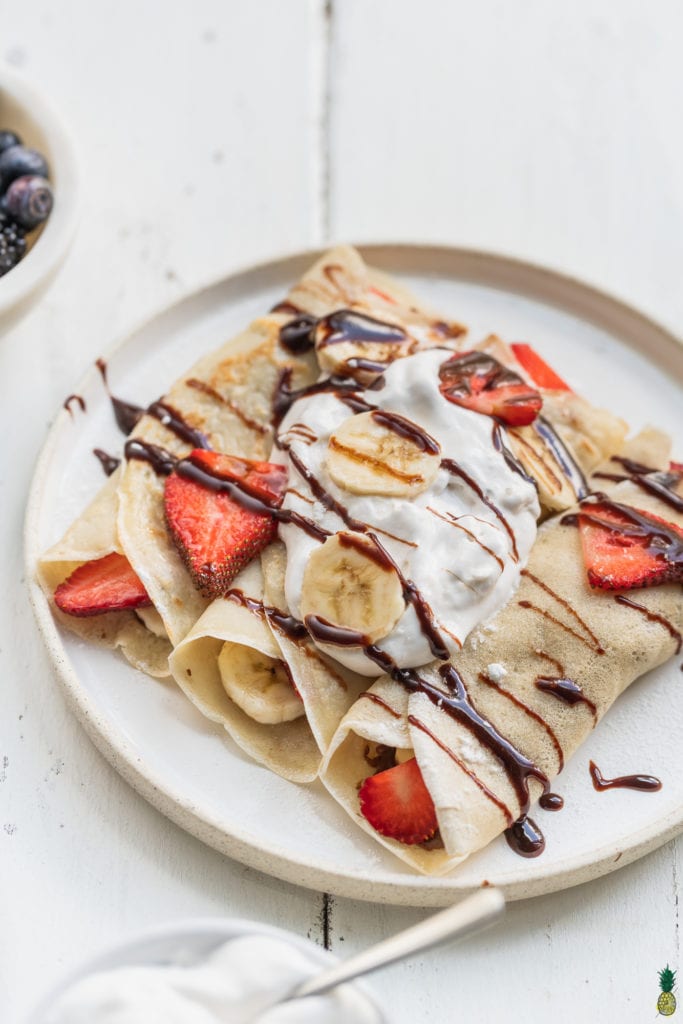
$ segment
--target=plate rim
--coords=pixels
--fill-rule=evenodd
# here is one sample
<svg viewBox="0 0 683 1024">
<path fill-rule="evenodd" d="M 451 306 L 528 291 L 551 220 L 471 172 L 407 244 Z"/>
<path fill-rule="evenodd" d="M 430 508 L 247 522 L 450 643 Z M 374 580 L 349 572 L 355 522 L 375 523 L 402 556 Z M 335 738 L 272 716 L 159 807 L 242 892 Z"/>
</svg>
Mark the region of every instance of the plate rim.
<svg viewBox="0 0 683 1024">
<path fill-rule="evenodd" d="M 471 884 L 458 884 L 457 874 L 436 877 L 407 874 L 397 878 L 362 878 L 340 865 L 322 868 L 313 861 L 290 853 L 279 843 L 264 843 L 234 824 L 228 834 L 215 816 L 194 808 L 192 801 L 173 794 L 160 775 L 144 763 L 125 736 L 110 726 L 82 685 L 70 660 L 47 598 L 37 582 L 35 567 L 38 556 L 38 518 L 49 464 L 64 424 L 69 421 L 69 412 L 62 407 L 51 424 L 39 454 L 30 485 L 24 522 L 24 555 L 28 593 L 39 631 L 66 702 L 98 751 L 137 793 L 176 825 L 209 846 L 239 862 L 286 882 L 345 898 L 399 906 L 441 907 L 479 887 Z M 417 242 L 377 242 L 357 244 L 360 252 L 371 261 L 391 251 L 406 258 L 417 253 L 428 261 L 446 257 L 510 272 L 530 281 L 529 287 L 518 294 L 536 295 L 533 281 L 551 283 L 611 310 L 655 333 L 672 353 L 683 346 L 683 340 L 672 329 L 619 297 L 567 273 L 505 253 L 458 246 Z M 624 850 L 616 840 L 582 856 L 573 855 L 536 879 L 514 880 L 502 875 L 495 882 L 509 900 L 524 899 L 559 891 L 601 876 L 634 862 L 683 832 L 683 803 L 653 824 L 637 831 Z M 157 321 L 216 288 L 267 272 L 276 273 L 295 261 L 312 262 L 331 247 L 326 246 L 280 254 L 219 275 L 147 315 L 107 345 L 102 356 L 108 361 L 119 349 Z M 80 394 L 97 371 L 92 364 L 75 384 Z M 563 303 L 537 299 L 543 304 L 568 311 Z"/>
</svg>

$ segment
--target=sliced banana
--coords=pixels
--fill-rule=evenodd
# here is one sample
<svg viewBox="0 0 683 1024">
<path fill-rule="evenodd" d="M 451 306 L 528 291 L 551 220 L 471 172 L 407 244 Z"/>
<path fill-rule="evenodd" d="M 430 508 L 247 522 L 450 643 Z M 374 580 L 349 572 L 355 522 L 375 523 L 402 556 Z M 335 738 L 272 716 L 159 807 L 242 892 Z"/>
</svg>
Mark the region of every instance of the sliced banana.
<svg viewBox="0 0 683 1024">
<path fill-rule="evenodd" d="M 391 497 L 413 497 L 427 489 L 436 478 L 440 465 L 440 446 L 428 434 L 423 434 L 428 443 L 420 440 L 420 428 L 406 420 L 401 421 L 416 431 L 413 438 L 410 429 L 399 432 L 386 426 L 375 418 L 374 412 L 365 412 L 350 417 L 341 424 L 330 437 L 326 457 L 326 468 L 333 481 L 340 487 L 354 494 L 372 494 Z"/>
<path fill-rule="evenodd" d="M 249 717 L 262 724 L 273 725 L 295 720 L 304 714 L 304 707 L 292 684 L 284 664 L 280 659 L 274 659 L 246 646 L 232 642 L 225 642 L 219 655 L 218 664 L 223 686 L 227 694 Z"/>
<path fill-rule="evenodd" d="M 377 547 L 361 534 L 342 532 L 331 536 L 311 554 L 303 576 L 301 598 L 301 612 L 303 617 L 316 616 L 334 625 L 359 633 L 373 643 L 390 633 L 405 609 L 402 587 L 397 572 L 377 559 Z"/>
</svg>

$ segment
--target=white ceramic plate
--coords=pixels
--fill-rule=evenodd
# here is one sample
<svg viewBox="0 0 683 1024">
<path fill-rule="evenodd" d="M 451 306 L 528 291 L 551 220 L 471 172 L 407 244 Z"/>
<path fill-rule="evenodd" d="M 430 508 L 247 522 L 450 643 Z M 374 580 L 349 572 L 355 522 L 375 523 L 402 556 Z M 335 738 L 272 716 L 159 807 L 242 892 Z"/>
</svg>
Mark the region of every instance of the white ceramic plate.
<svg viewBox="0 0 683 1024">
<path fill-rule="evenodd" d="M 439 906 L 486 881 L 501 886 L 510 899 L 557 890 L 604 874 L 649 852 L 683 830 L 683 700 L 679 659 L 644 677 L 628 690 L 566 768 L 553 788 L 566 798 L 562 813 L 533 812 L 548 840 L 544 855 L 529 861 L 515 855 L 501 837 L 450 875 L 436 880 L 417 876 L 359 831 L 319 785 L 303 788 L 286 782 L 247 760 L 218 728 L 205 721 L 174 685 L 148 679 L 111 652 L 87 646 L 55 627 L 44 595 L 30 584 L 39 625 L 60 681 L 90 737 L 123 777 L 167 816 L 203 841 L 249 865 L 298 884 L 355 898 L 409 905 Z M 494 330 L 507 339 L 531 341 L 578 393 L 625 416 L 635 430 L 650 421 L 679 437 L 678 458 L 683 454 L 680 411 L 683 406 L 683 352 L 674 336 L 622 303 L 566 277 L 512 259 L 450 248 L 393 245 L 364 247 L 366 260 L 406 280 L 427 302 L 469 325 L 474 339 Z M 276 302 L 318 254 L 309 252 L 241 272 L 189 297 L 136 330 L 109 355 L 109 376 L 113 392 L 144 405 L 159 396 L 199 355 L 223 342 Z M 27 555 L 31 580 L 38 553 L 56 540 L 104 480 L 91 448 L 120 452 L 121 443 L 98 372 L 93 369 L 76 389 L 87 402 L 87 413 L 62 411 L 53 425 L 36 471 L 27 516 Z M 594 791 L 588 773 L 588 759 L 593 757 L 607 776 L 646 771 L 663 779 L 661 792 Z"/>
</svg>

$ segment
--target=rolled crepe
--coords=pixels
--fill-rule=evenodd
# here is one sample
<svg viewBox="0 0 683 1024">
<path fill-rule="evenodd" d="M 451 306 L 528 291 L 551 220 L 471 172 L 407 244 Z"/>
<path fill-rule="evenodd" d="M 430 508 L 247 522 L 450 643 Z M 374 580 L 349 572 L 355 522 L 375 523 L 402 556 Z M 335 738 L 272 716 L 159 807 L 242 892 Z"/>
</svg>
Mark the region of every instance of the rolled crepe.
<svg viewBox="0 0 683 1024">
<path fill-rule="evenodd" d="M 326 659 L 284 613 L 276 614 L 283 608 L 284 548 L 277 542 L 264 551 L 263 564 L 255 560 L 236 578 L 228 596 L 213 601 L 170 657 L 170 670 L 181 688 L 200 711 L 212 720 L 218 722 L 248 755 L 280 775 L 294 782 L 310 782 L 317 776 L 322 757 L 341 718 L 365 687 L 365 681 Z M 278 722 L 259 721 L 246 712 L 225 685 L 219 658 L 236 659 L 235 645 L 239 646 L 240 689 L 258 685 L 264 670 L 264 658 L 274 667 L 283 666 L 300 703 L 300 716 L 293 720 Z M 266 717 L 277 718 L 277 687 L 274 693 L 266 691 L 261 698 Z M 293 625 L 297 638 L 290 636 Z"/>
<path fill-rule="evenodd" d="M 59 584 L 65 579 L 82 563 L 98 559 L 114 552 L 123 554 L 116 529 L 120 468 L 110 477 L 83 513 L 72 525 L 61 539 L 40 558 L 38 565 L 38 578 L 44 588 L 51 596 Z M 55 605 L 53 611 L 58 622 L 83 639 L 112 648 L 119 648 L 133 666 L 156 678 L 169 676 L 168 662 L 171 646 L 159 621 L 154 633 L 140 615 L 151 613 L 153 609 L 114 612 L 85 618 L 63 614 Z"/>
<path fill-rule="evenodd" d="M 472 635 L 451 667 L 458 673 L 445 680 L 437 662 L 417 672 L 431 695 L 383 676 L 363 695 L 341 722 L 324 762 L 320 777 L 332 794 L 367 833 L 417 870 L 430 874 L 444 873 L 484 846 L 516 821 L 555 776 L 624 689 L 638 677 L 666 661 L 677 651 L 683 626 L 683 598 L 679 584 L 627 591 L 628 602 L 621 601 L 617 592 L 590 589 L 584 568 L 579 531 L 556 516 L 541 527 L 517 593 L 494 619 Z M 370 744 L 412 749 L 435 806 L 443 849 L 406 845 L 378 834 L 359 812 L 358 786 L 372 772 Z M 650 512 L 681 527 L 683 514 L 629 480 L 614 487 L 611 499 Z M 580 688 L 580 698 L 573 705 L 556 696 L 558 681 L 568 681 Z M 464 710 L 450 713 L 444 708 L 457 692 Z M 497 731 L 498 740 L 487 740 L 482 720 Z M 547 680 L 545 691 L 536 683 Z M 438 693 L 446 698 L 439 707 Z"/>
</svg>

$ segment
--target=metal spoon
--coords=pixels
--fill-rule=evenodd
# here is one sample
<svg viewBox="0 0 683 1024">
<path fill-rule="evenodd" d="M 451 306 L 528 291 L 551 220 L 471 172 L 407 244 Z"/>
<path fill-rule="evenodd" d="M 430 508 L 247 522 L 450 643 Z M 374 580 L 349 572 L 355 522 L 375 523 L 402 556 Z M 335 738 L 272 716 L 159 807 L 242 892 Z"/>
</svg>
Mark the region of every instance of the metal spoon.
<svg viewBox="0 0 683 1024">
<path fill-rule="evenodd" d="M 284 998 L 282 1002 L 323 993 L 334 987 L 446 942 L 464 937 L 488 926 L 502 916 L 506 902 L 501 892 L 494 888 L 486 888 L 479 891 L 458 904 L 436 914 L 419 923 L 320 973 L 305 981 Z"/>
</svg>

